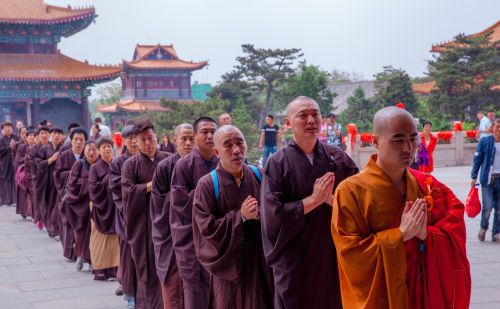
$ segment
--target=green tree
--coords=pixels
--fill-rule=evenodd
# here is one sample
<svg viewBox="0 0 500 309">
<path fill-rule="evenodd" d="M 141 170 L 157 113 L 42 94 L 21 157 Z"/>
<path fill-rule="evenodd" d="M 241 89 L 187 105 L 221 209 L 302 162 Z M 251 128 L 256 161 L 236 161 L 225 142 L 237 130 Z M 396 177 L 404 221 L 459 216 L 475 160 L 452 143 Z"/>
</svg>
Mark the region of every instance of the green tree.
<svg viewBox="0 0 500 309">
<path fill-rule="evenodd" d="M 293 66 L 296 60 L 303 56 L 300 49 L 293 48 L 289 49 L 269 49 L 257 48 L 251 44 L 243 44 L 242 48 L 244 55 L 236 58 L 238 63 L 235 67 L 235 73 L 251 83 L 255 87 L 259 88 L 265 92 L 265 98 L 263 107 L 259 116 L 258 127 L 262 127 L 264 120 L 270 109 L 271 99 L 276 84 L 284 80 L 288 74 L 292 74 L 294 70 Z"/>
<path fill-rule="evenodd" d="M 332 102 L 336 95 L 335 93 L 329 90 L 329 73 L 313 65 L 309 65 L 304 61 L 302 61 L 295 73 L 291 74 L 284 84 L 282 91 L 286 98 L 283 102 L 288 102 L 295 97 L 303 95 L 313 98 L 318 104 L 323 115 L 330 113 L 333 109 Z"/>
<path fill-rule="evenodd" d="M 374 114 L 382 107 L 376 98 L 370 99 L 366 99 L 364 91 L 360 86 L 354 92 L 352 96 L 348 97 L 347 102 L 347 108 L 341 112 L 337 121 L 345 127 L 350 123 L 356 124 L 358 132 L 372 132 L 372 123 Z"/>
<path fill-rule="evenodd" d="M 119 102 L 122 96 L 122 88 L 120 83 L 107 83 L 109 84 L 102 85 L 97 88 L 96 91 L 98 98 L 91 101 L 89 105 L 89 110 L 94 114 L 97 106 L 107 105 Z M 107 118 L 110 116 L 99 113 L 99 117 L 100 116 Z M 109 121 L 109 119 L 106 120 Z"/>
<path fill-rule="evenodd" d="M 158 113 L 159 112 L 151 112 L 144 115 L 143 117 L 151 119 L 151 120 L 157 129 L 158 133 L 171 133 L 178 124 L 185 123 L 193 124 L 194 120 L 202 116 L 207 116 L 215 119 L 227 109 L 228 103 L 227 101 L 217 98 L 211 98 L 205 102 L 197 102 L 189 104 L 184 103 L 180 103 L 177 101 L 169 101 L 164 99 L 160 100 L 162 105 L 170 109 L 170 111 Z"/>
<path fill-rule="evenodd" d="M 251 163 L 252 162 L 260 157 L 260 153 L 257 148 L 257 145 L 260 134 L 258 129 L 250 114 L 247 110 L 245 101 L 241 98 L 236 101 L 235 106 L 231 113 L 233 124 L 241 130 L 244 135 L 248 145 L 248 157 Z"/>
<path fill-rule="evenodd" d="M 383 107 L 396 105 L 398 102 L 402 102 L 410 113 L 415 113 L 418 109 L 418 102 L 412 88 L 411 80 L 408 74 L 402 69 L 396 69 L 391 66 L 385 66 L 383 71 L 375 75 L 375 86 L 377 99 L 382 103 Z"/>
<path fill-rule="evenodd" d="M 428 62 L 429 76 L 434 80 L 436 84 L 429 101 L 429 105 L 434 111 L 441 110 L 463 120 L 475 121 L 475 116 L 478 111 L 484 109 L 498 109 L 498 102 L 500 102 L 500 92 L 493 89 L 492 87 L 500 85 L 500 53 L 498 48 L 500 41 L 492 41 L 490 32 L 484 36 L 472 37 L 461 34 L 455 37 L 455 42 L 447 47 L 434 59 Z"/>
</svg>

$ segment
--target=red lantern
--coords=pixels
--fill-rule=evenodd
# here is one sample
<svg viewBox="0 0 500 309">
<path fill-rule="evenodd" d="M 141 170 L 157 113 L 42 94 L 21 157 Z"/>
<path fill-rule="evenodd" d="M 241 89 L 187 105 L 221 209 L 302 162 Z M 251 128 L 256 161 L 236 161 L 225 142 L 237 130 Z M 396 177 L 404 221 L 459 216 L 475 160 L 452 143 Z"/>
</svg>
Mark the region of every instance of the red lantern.
<svg viewBox="0 0 500 309">
<path fill-rule="evenodd" d="M 453 124 L 454 131 L 462 131 L 462 122 L 460 121 L 454 121 L 454 126 Z"/>
<path fill-rule="evenodd" d="M 120 148 L 122 147 L 123 139 L 120 132 L 115 132 L 113 138 L 115 145 Z"/>
</svg>

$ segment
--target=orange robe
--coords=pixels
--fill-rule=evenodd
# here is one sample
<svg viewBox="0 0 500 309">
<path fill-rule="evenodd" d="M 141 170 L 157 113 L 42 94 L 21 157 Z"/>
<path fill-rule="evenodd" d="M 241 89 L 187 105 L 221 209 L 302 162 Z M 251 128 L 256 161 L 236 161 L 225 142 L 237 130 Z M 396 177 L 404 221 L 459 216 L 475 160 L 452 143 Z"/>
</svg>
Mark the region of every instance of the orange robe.
<svg viewBox="0 0 500 309">
<path fill-rule="evenodd" d="M 434 309 L 449 308 L 461 309 L 469 306 L 471 287 L 470 267 L 466 255 L 465 245 L 466 235 L 463 217 L 464 207 L 449 189 L 431 176 L 407 168 L 406 175 L 407 188 L 406 197 L 398 191 L 391 181 L 375 163 L 376 155 L 373 155 L 364 171 L 343 181 L 339 186 L 335 194 L 331 229 L 337 252 L 342 299 L 345 308 L 430 308 Z M 431 194 L 434 206 L 430 212 L 427 229 L 428 237 L 422 242 L 416 238 L 404 242 L 399 226 L 405 202 L 424 197 L 428 190 L 425 182 L 428 177 L 432 177 Z"/>
</svg>

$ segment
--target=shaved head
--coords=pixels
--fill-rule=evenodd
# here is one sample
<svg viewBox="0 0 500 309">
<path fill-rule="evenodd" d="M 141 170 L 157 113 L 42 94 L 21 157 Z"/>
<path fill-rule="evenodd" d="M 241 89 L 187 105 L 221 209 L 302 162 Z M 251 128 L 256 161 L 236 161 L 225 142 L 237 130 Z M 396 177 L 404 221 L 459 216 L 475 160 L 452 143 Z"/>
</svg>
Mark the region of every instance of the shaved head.
<svg viewBox="0 0 500 309">
<path fill-rule="evenodd" d="M 214 135 L 214 139 L 215 147 L 220 147 L 223 141 L 222 142 L 222 137 L 226 135 L 228 133 L 236 133 L 240 135 L 243 139 L 244 141 L 244 136 L 242 132 L 236 127 L 232 125 L 224 125 L 217 130 Z"/>
<path fill-rule="evenodd" d="M 317 108 L 319 111 L 319 106 L 315 100 L 309 97 L 305 96 L 299 96 L 294 99 L 290 102 L 288 104 L 286 108 L 286 115 L 289 117 L 293 115 L 297 112 L 298 107 L 302 104 L 307 103 L 314 103 L 314 104 Z"/>
<path fill-rule="evenodd" d="M 184 130 L 193 130 L 193 126 L 190 124 L 184 123 L 176 126 L 175 131 L 175 135 L 177 136 Z"/>
<path fill-rule="evenodd" d="M 389 123 L 396 121 L 407 120 L 415 125 L 415 121 L 412 115 L 407 111 L 401 108 L 393 106 L 389 106 L 391 107 L 386 107 L 379 110 L 375 115 L 373 119 L 373 130 L 376 136 L 381 136 L 388 131 L 386 130 L 390 127 Z"/>
</svg>

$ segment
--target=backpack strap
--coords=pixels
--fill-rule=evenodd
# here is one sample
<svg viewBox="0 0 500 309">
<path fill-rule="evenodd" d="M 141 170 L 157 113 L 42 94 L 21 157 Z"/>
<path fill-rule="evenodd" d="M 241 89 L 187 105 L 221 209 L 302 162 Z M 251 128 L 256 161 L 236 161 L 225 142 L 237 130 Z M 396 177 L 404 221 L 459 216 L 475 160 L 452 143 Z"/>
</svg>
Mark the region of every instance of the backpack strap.
<svg viewBox="0 0 500 309">
<path fill-rule="evenodd" d="M 214 187 L 214 196 L 216 201 L 218 200 L 220 193 L 218 177 L 218 176 L 215 169 L 210 173 Z M 254 174 L 257 178 L 259 182 L 260 184 L 262 180 L 262 176 L 259 170 L 256 166 L 250 165 L 246 165 L 251 168 Z"/>
<path fill-rule="evenodd" d="M 220 193 L 219 186 L 218 176 L 216 172 L 216 170 L 214 170 L 210 172 L 210 175 L 212 179 L 214 187 L 214 196 L 216 201 L 218 200 L 219 194 Z"/>
<path fill-rule="evenodd" d="M 257 178 L 259 182 L 260 184 L 262 180 L 262 176 L 259 170 L 256 166 L 252 165 L 247 165 L 250 167 Z"/>
</svg>

